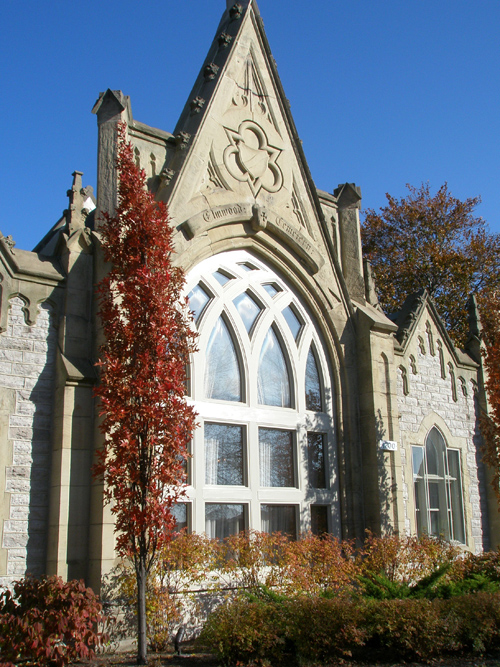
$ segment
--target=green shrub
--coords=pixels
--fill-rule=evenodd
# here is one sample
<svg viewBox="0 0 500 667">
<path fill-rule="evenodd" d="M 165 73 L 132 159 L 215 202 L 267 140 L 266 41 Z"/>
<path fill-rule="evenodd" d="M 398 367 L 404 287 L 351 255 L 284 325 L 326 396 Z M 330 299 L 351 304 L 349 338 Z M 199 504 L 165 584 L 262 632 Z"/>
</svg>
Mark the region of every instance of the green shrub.
<svg viewBox="0 0 500 667">
<path fill-rule="evenodd" d="M 96 631 L 96 624 L 103 620 L 101 606 L 92 590 L 86 587 L 82 581 L 71 581 L 66 583 L 59 577 L 53 576 L 40 579 L 28 577 L 14 583 L 13 592 L 6 590 L 0 594 L 0 662 L 5 663 L 12 663 L 18 660 L 28 661 L 37 665 L 53 662 L 59 667 L 77 659 L 93 658 L 95 649 L 105 638 L 103 634 Z"/>
<path fill-rule="evenodd" d="M 274 602 L 250 601 L 243 596 L 227 602 L 210 615 L 199 639 L 200 643 L 211 647 L 224 665 L 242 663 L 262 665 L 278 665 L 282 663 L 291 664 L 293 660 L 293 649 L 287 639 L 284 618 L 283 606 Z"/>
<path fill-rule="evenodd" d="M 489 593 L 479 592 L 470 595 L 466 595 L 443 601 L 448 616 L 454 618 L 456 629 L 456 641 L 459 645 L 461 650 L 467 652 L 480 653 L 500 648 L 500 593 Z"/>
<path fill-rule="evenodd" d="M 386 659 L 390 657 L 400 660 L 427 660 L 440 655 L 446 650 L 454 650 L 458 648 L 453 638 L 456 630 L 446 621 L 447 615 L 443 613 L 443 604 L 442 600 L 413 599 L 395 600 L 373 600 L 365 604 L 363 622 L 369 638 L 368 648 L 381 652 Z"/>
<path fill-rule="evenodd" d="M 304 596 L 293 599 L 273 599 L 269 597 L 250 601 L 242 597 L 224 604 L 209 617 L 201 638 L 218 656 L 224 664 L 290 665 L 296 663 L 315 663 L 319 664 L 352 656 L 360 660 L 374 659 L 427 661 L 451 654 L 480 653 L 500 647 L 500 593 L 475 593 L 448 599 L 414 599 L 370 600 L 340 595 L 330 599 Z"/>
<path fill-rule="evenodd" d="M 353 656 L 365 643 L 368 638 L 363 621 L 363 607 L 351 598 L 344 596 L 337 596 L 331 599 L 302 597 L 286 603 L 285 608 L 286 629 L 285 638 L 295 649 L 297 655 L 303 660 L 320 662 Z"/>
</svg>

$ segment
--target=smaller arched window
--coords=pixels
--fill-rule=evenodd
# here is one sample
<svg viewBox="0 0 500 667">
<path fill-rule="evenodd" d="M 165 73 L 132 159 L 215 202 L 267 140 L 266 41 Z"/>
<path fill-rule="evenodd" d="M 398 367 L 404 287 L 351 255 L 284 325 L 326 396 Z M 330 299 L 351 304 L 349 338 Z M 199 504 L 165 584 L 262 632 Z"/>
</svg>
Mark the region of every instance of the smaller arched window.
<svg viewBox="0 0 500 667">
<path fill-rule="evenodd" d="M 306 365 L 305 379 L 306 409 L 313 411 L 323 411 L 323 406 L 320 375 L 318 368 L 318 366 L 313 348 L 311 347 L 308 354 Z"/>
<path fill-rule="evenodd" d="M 263 343 L 258 366 L 258 404 L 265 405 L 283 407 L 291 407 L 290 377 L 285 355 L 280 342 L 273 328 L 274 327 L 270 327 Z"/>
<path fill-rule="evenodd" d="M 409 393 L 409 384 L 408 375 L 406 369 L 403 365 L 400 365 L 399 368 L 401 375 L 403 393 L 406 397 Z"/>
<path fill-rule="evenodd" d="M 419 535 L 425 534 L 450 540 L 465 543 L 460 456 L 460 451 L 446 447 L 446 443 L 440 431 L 434 427 L 427 436 L 424 447 L 412 446 L 414 486 L 417 531 Z"/>
<path fill-rule="evenodd" d="M 231 401 L 242 401 L 242 388 L 240 364 L 232 336 L 224 320 L 221 316 L 217 321 L 212 331 L 207 345 L 205 379 L 205 393 L 207 398 Z"/>
</svg>

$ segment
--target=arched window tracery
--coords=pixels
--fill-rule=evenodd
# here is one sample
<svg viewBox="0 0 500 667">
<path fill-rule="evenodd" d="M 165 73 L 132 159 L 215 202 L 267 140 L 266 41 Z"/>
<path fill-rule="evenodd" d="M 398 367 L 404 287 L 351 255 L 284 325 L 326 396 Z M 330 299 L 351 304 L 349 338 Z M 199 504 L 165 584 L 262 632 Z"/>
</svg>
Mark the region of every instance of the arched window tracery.
<svg viewBox="0 0 500 667">
<path fill-rule="evenodd" d="M 419 535 L 426 534 L 465 544 L 460 451 L 456 449 L 448 448 L 444 437 L 437 428 L 433 427 L 428 433 L 424 446 L 413 446 L 412 450 L 416 517 L 417 531 Z"/>
<path fill-rule="evenodd" d="M 187 290 L 199 333 L 198 349 L 191 366 L 191 398 L 199 414 L 200 427 L 193 438 L 192 485 L 188 490 L 189 515 L 194 531 L 206 531 L 213 536 L 225 534 L 236 526 L 261 530 L 275 530 L 277 526 L 286 526 L 292 535 L 316 526 L 333 526 L 339 503 L 331 373 L 320 333 L 308 310 L 283 278 L 261 260 L 242 250 L 226 252 L 203 261 L 188 276 Z"/>
</svg>

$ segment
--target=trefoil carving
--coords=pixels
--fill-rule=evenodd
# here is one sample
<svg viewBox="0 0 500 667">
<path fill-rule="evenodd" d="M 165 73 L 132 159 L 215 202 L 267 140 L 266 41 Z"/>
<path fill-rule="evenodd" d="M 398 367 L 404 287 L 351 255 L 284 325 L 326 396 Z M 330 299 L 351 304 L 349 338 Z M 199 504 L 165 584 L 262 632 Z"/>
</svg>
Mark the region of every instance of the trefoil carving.
<svg viewBox="0 0 500 667">
<path fill-rule="evenodd" d="M 225 127 L 230 144 L 224 151 L 223 160 L 228 172 L 237 180 L 241 182 L 247 182 L 254 196 L 262 189 L 272 193 L 278 192 L 283 184 L 283 174 L 277 162 L 282 150 L 275 146 L 270 145 L 265 131 L 255 122 L 248 120 L 241 123 L 237 131 Z"/>
</svg>

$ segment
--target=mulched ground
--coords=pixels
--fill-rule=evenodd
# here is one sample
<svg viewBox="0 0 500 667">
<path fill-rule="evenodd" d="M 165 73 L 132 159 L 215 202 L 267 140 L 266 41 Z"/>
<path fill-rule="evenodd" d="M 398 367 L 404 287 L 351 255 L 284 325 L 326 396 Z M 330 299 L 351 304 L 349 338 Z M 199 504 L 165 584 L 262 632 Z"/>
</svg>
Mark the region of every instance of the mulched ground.
<svg viewBox="0 0 500 667">
<path fill-rule="evenodd" d="M 210 654 L 197 652 L 189 652 L 190 648 L 186 648 L 185 653 L 180 656 L 169 653 L 156 654 L 149 652 L 148 657 L 148 667 L 218 667 L 220 663 L 216 657 Z M 431 667 L 500 667 L 500 655 L 469 658 L 449 658 L 431 662 Z M 136 665 L 136 653 L 118 653 L 113 655 L 99 656 L 90 663 L 85 663 L 85 667 L 132 667 Z M 322 667 L 423 667 L 423 663 L 374 663 L 341 661 L 339 662 L 326 664 Z M 430 667 L 428 662 L 426 667 Z M 83 664 L 77 666 L 83 667 Z"/>
</svg>

